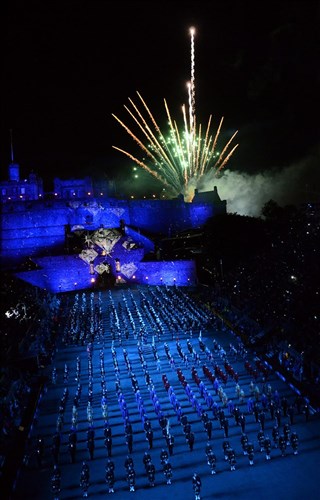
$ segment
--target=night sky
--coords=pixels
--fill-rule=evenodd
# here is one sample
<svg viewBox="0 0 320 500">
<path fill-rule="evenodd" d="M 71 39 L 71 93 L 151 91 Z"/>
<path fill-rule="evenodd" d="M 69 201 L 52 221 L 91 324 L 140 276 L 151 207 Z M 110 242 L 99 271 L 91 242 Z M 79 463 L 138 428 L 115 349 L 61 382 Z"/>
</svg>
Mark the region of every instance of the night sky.
<svg viewBox="0 0 320 500">
<path fill-rule="evenodd" d="M 179 121 L 181 116 L 181 104 L 188 104 L 186 82 L 190 80 L 190 26 L 196 27 L 195 47 L 196 114 L 198 122 L 206 124 L 211 113 L 215 125 L 224 116 L 223 133 L 227 139 L 237 129 L 239 146 L 228 164 L 224 184 L 228 198 L 240 189 L 244 196 L 247 187 L 256 192 L 268 191 L 271 185 L 281 185 L 281 191 L 269 196 L 288 202 L 303 199 L 307 195 L 319 199 L 319 94 L 320 80 L 319 61 L 320 1 L 239 2 L 223 1 L 200 2 L 78 1 L 48 1 L 42 2 L 9 2 L 7 6 L 3 74 L 6 89 L 2 93 L 1 146 L 1 180 L 7 179 L 7 167 L 10 160 L 10 128 L 13 132 L 14 155 L 21 168 L 21 175 L 28 175 L 32 170 L 44 179 L 46 188 L 51 189 L 50 181 L 54 176 L 65 178 L 95 175 L 130 179 L 133 162 L 112 148 L 112 144 L 138 155 L 136 145 L 113 117 L 112 112 L 133 128 L 123 105 L 128 105 L 128 96 L 136 101 L 136 90 L 141 93 L 160 125 L 165 129 L 167 120 L 162 99 L 167 100 L 172 115 Z M 233 209 L 241 212 L 240 204 Z"/>
</svg>

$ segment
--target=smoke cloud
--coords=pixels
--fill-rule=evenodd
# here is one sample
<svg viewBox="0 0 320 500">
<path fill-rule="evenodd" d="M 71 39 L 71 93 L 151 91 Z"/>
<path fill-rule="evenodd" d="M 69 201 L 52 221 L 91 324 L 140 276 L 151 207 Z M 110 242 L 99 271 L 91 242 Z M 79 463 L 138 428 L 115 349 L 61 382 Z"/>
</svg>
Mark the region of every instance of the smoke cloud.
<svg viewBox="0 0 320 500">
<path fill-rule="evenodd" d="M 319 201 L 320 195 L 320 147 L 317 152 L 296 163 L 282 169 L 276 168 L 266 171 L 254 174 L 244 173 L 227 169 L 225 169 L 219 177 L 209 174 L 203 177 L 198 185 L 199 192 L 212 190 L 215 185 L 217 187 L 220 198 L 227 201 L 227 212 L 256 217 L 261 216 L 261 211 L 265 203 L 272 199 L 281 206 L 293 204 L 298 205 L 302 203 Z"/>
</svg>

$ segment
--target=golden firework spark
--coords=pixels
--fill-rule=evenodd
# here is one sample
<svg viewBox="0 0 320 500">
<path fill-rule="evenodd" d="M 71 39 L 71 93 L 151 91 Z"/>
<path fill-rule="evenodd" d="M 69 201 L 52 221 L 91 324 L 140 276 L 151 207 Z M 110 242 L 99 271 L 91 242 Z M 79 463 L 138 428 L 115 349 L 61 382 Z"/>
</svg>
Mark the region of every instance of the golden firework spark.
<svg viewBox="0 0 320 500">
<path fill-rule="evenodd" d="M 223 148 L 221 154 L 217 150 L 218 141 L 224 117 L 222 117 L 214 135 L 211 131 L 212 114 L 210 115 L 203 135 L 201 124 L 197 125 L 195 102 L 195 65 L 194 42 L 195 29 L 191 27 L 191 80 L 188 86 L 189 112 L 187 116 L 186 106 L 182 106 L 183 125 L 180 130 L 176 121 L 172 119 L 167 102 L 164 98 L 164 105 L 168 121 L 169 130 L 167 137 L 163 134 L 155 118 L 139 92 L 136 93 L 140 101 L 139 106 L 129 97 L 131 107 L 123 106 L 140 130 L 142 140 L 127 125 L 114 114 L 112 115 L 131 137 L 147 156 L 142 160 L 121 148 L 115 146 L 111 146 L 128 157 L 163 184 L 171 195 L 187 194 L 189 184 L 196 186 L 201 177 L 212 171 L 217 174 L 223 169 L 239 144 L 234 145 L 230 151 L 229 147 L 237 134 L 237 130 Z"/>
</svg>

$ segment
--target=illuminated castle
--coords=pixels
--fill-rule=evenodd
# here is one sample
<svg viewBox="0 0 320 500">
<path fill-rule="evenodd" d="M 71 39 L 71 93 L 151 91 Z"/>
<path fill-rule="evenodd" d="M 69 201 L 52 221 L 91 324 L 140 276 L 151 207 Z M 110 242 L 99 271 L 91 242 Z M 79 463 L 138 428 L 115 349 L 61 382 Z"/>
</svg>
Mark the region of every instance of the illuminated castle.
<svg viewBox="0 0 320 500">
<path fill-rule="evenodd" d="M 33 173 L 30 173 L 28 177 L 22 180 L 20 178 L 20 166 L 14 162 L 13 157 L 8 169 L 8 180 L 0 183 L 1 189 L 1 202 L 27 200 L 37 200 L 43 196 L 43 181 Z"/>
<path fill-rule="evenodd" d="M 134 267 L 139 266 L 136 276 L 141 272 L 140 282 L 148 274 L 150 280 L 160 281 L 166 272 L 165 268 L 174 264 L 175 274 L 178 263 L 142 263 L 145 254 L 156 252 L 152 236 L 158 239 L 176 234 L 180 231 L 201 227 L 207 220 L 217 214 L 226 213 L 226 201 L 220 199 L 216 188 L 210 192 L 196 192 L 192 203 L 185 202 L 182 195 L 172 200 L 148 199 L 119 199 L 108 196 L 108 186 L 92 182 L 91 178 L 62 180 L 54 179 L 55 193 L 44 193 L 42 181 L 35 174 L 31 174 L 28 181 L 20 181 L 19 166 L 12 161 L 9 167 L 9 180 L 1 183 L 1 258 L 3 264 L 21 262 L 28 257 L 32 259 L 50 255 L 55 256 L 69 254 L 71 238 L 79 231 L 88 235 L 100 230 L 106 233 L 115 229 L 126 235 L 121 244 L 123 264 L 129 247 L 133 241 L 139 249 Z M 190 280 L 191 270 L 190 263 L 179 263 L 179 273 L 180 279 Z M 135 252 L 130 251 L 130 260 Z"/>
</svg>

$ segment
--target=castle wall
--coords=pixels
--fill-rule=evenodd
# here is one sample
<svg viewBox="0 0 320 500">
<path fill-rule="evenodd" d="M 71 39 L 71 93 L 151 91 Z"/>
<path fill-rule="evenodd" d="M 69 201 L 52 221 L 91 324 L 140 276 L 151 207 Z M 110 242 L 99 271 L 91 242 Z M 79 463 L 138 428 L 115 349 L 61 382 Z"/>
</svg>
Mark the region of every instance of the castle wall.
<svg viewBox="0 0 320 500">
<path fill-rule="evenodd" d="M 2 206 L 1 221 L 1 253 L 2 257 L 13 256 L 16 258 L 36 255 L 44 251 L 48 248 L 52 249 L 58 247 L 63 248 L 65 236 L 64 228 L 65 214 L 65 208 L 52 205 L 48 206 L 42 201 L 33 201 L 31 202 L 17 202 Z"/>
<path fill-rule="evenodd" d="M 226 202 L 214 205 L 210 203 L 186 203 L 178 199 L 174 200 L 130 200 L 129 204 L 130 224 L 152 233 L 161 233 L 165 236 L 170 236 L 175 233 L 189 228 L 194 228 L 202 226 L 209 218 L 219 213 L 225 213 L 226 209 Z"/>
<path fill-rule="evenodd" d="M 68 224 L 71 229 L 76 227 L 90 230 L 94 230 L 100 227 L 111 228 L 119 228 L 121 219 L 127 225 L 139 228 L 152 234 L 161 233 L 166 236 L 185 229 L 198 227 L 204 224 L 208 218 L 226 209 L 225 201 L 219 204 L 201 203 L 185 203 L 182 199 L 170 200 L 143 200 L 87 199 L 79 200 L 37 200 L 26 202 L 25 201 L 1 204 L 1 257 L 13 256 L 17 257 L 32 256 L 37 256 L 59 251 L 63 252 L 65 243 L 65 229 Z"/>
</svg>

